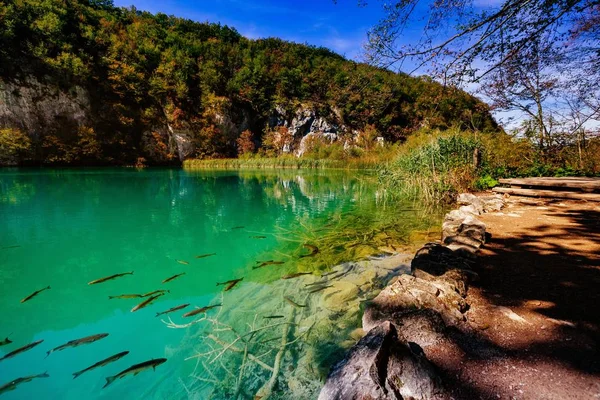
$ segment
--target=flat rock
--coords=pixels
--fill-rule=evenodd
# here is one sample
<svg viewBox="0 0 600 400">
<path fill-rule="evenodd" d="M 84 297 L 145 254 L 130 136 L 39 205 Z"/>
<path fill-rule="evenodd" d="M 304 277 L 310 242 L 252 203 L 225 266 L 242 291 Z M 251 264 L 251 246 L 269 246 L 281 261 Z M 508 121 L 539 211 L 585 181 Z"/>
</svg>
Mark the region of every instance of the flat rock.
<svg viewBox="0 0 600 400">
<path fill-rule="evenodd" d="M 438 313 L 447 325 L 457 325 L 465 320 L 463 313 L 468 309 L 468 305 L 463 297 L 456 291 L 455 287 L 441 279 L 427 280 L 408 275 L 402 275 L 392 284 L 383 289 L 367 306 L 364 312 L 362 321 L 364 330 L 368 331 L 386 320 L 397 321 L 407 312 L 424 309 L 429 309 Z"/>
</svg>

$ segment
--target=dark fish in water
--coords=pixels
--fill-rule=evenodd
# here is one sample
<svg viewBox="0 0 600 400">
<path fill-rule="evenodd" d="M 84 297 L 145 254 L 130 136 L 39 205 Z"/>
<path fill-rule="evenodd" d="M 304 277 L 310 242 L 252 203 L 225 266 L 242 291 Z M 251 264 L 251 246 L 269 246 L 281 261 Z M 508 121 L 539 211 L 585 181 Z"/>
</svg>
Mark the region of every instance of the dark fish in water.
<svg viewBox="0 0 600 400">
<path fill-rule="evenodd" d="M 165 311 L 156 313 L 156 317 L 176 311 L 183 309 L 189 306 L 189 302 L 188 304 L 184 304 L 174 307 L 171 308 Z"/>
<path fill-rule="evenodd" d="M 141 295 L 142 298 L 148 297 L 159 293 L 170 293 L 170 291 L 168 290 L 157 290 Z"/>
<path fill-rule="evenodd" d="M 329 279 L 324 279 L 309 283 L 304 285 L 309 289 L 309 287 L 314 286 L 320 286 L 325 284 L 329 282 Z"/>
<path fill-rule="evenodd" d="M 134 272 L 133 271 L 129 272 L 116 274 L 106 277 L 95 280 L 88 283 L 88 285 L 92 285 L 102 283 L 111 280 L 127 275 L 133 275 Z"/>
<path fill-rule="evenodd" d="M 272 265 L 280 265 L 286 263 L 282 261 L 278 261 L 268 260 L 270 261 L 265 261 L 256 266 L 253 266 L 252 269 L 257 269 L 265 266 Z"/>
<path fill-rule="evenodd" d="M 189 262 L 184 260 L 175 260 L 179 263 L 185 265 L 189 265 Z"/>
<path fill-rule="evenodd" d="M 3 249 L 8 249 L 19 248 L 22 246 L 20 245 L 10 245 L 12 246 L 7 246 L 0 248 Z"/>
<path fill-rule="evenodd" d="M 293 306 L 301 308 L 307 307 L 307 305 L 302 305 L 298 303 L 297 303 L 290 298 L 286 296 L 285 295 L 284 300 L 285 300 L 290 304 Z"/>
<path fill-rule="evenodd" d="M 257 239 L 266 239 L 267 237 L 268 236 L 264 236 L 260 235 L 261 236 L 250 236 L 250 238 Z"/>
<path fill-rule="evenodd" d="M 139 298 L 144 297 L 140 294 L 121 294 L 123 295 L 109 296 L 107 297 L 110 299 L 126 299 Z"/>
<path fill-rule="evenodd" d="M 270 316 L 265 316 L 262 318 L 269 319 L 275 319 L 284 318 L 284 316 L 282 315 L 274 315 Z"/>
<path fill-rule="evenodd" d="M 313 273 L 307 272 L 297 272 L 299 273 L 294 273 L 282 276 L 281 279 L 290 279 L 298 277 L 305 275 L 310 275 Z"/>
<path fill-rule="evenodd" d="M 238 284 L 244 278 L 240 278 L 240 279 L 235 280 L 228 284 L 224 289 L 224 291 L 228 291 L 230 290 Z"/>
<path fill-rule="evenodd" d="M 97 334 L 78 339 L 72 340 L 66 343 L 51 350 L 47 351 L 47 357 L 52 353 L 56 351 L 60 351 L 70 347 L 76 347 L 92 343 L 102 339 L 108 336 L 108 333 L 103 333 L 101 334 Z"/>
<path fill-rule="evenodd" d="M 195 258 L 199 259 L 208 257 L 216 255 L 218 253 L 211 253 L 207 254 L 204 254 L 196 256 Z"/>
<path fill-rule="evenodd" d="M 135 312 L 141 309 L 146 307 L 150 304 L 155 300 L 160 297 L 164 295 L 164 293 L 160 293 L 150 297 L 142 302 L 131 309 L 131 312 Z"/>
<path fill-rule="evenodd" d="M 114 355 L 100 361 L 80 371 L 73 373 L 73 379 L 77 378 L 77 377 L 86 372 L 97 368 L 105 366 L 122 358 L 128 354 L 129 354 L 129 351 L 124 351 L 122 352 Z"/>
<path fill-rule="evenodd" d="M 333 270 L 329 272 L 321 275 L 321 277 L 326 277 L 334 274 L 338 272 L 337 270 Z"/>
<path fill-rule="evenodd" d="M 201 313 L 205 312 L 211 309 L 217 307 L 219 307 L 223 304 L 217 304 L 215 305 L 207 306 L 200 308 L 194 310 L 183 314 L 183 317 L 189 317 L 194 316 Z"/>
<path fill-rule="evenodd" d="M 2 394 L 16 389 L 19 384 L 29 382 L 31 381 L 38 378 L 46 378 L 50 376 L 48 375 L 46 371 L 45 373 L 41 374 L 18 378 L 4 385 L 0 386 L 0 394 Z"/>
<path fill-rule="evenodd" d="M 39 341 L 34 342 L 19 348 L 5 355 L 4 357 L 0 358 L 0 361 L 11 358 L 19 354 L 29 350 L 35 347 L 41 343 L 43 342 L 43 340 L 39 340 Z"/>
<path fill-rule="evenodd" d="M 171 281 L 181 276 L 186 274 L 185 272 L 183 273 L 177 274 L 166 279 L 162 281 L 163 284 Z"/>
<path fill-rule="evenodd" d="M 333 287 L 333 285 L 324 285 L 311 290 L 307 293 L 315 293 L 323 290 L 327 288 Z"/>
<path fill-rule="evenodd" d="M 23 303 L 31 299 L 43 291 L 51 289 L 51 288 L 52 287 L 48 286 L 44 288 L 36 291 L 24 298 L 19 302 Z"/>
<path fill-rule="evenodd" d="M 319 253 L 319 248 L 316 246 L 309 244 L 305 244 L 302 246 L 312 251 L 308 254 L 302 255 L 298 258 L 303 258 L 313 256 Z"/>
<path fill-rule="evenodd" d="M 235 279 L 224 282 L 217 282 L 216 286 L 223 285 L 225 285 L 226 286 L 224 290 L 227 291 L 231 290 L 236 284 L 243 280 L 243 278 L 237 278 L 239 279 Z"/>
<path fill-rule="evenodd" d="M 9 339 L 10 334 L 9 336 L 7 336 L 5 340 L 0 341 L 0 346 L 8 345 L 9 344 L 13 342 Z M 11 334 L 12 336 L 12 333 Z"/>
<path fill-rule="evenodd" d="M 246 228 L 243 226 L 235 226 L 237 227 L 233 227 L 232 230 L 236 230 Z"/>
<path fill-rule="evenodd" d="M 102 387 L 105 388 L 117 379 L 120 379 L 126 376 L 131 374 L 136 375 L 139 373 L 151 368 L 154 370 L 158 366 L 166 362 L 168 360 L 165 358 L 161 358 L 157 359 L 154 359 L 137 364 L 134 365 L 122 371 L 116 375 L 106 378 L 106 384 Z"/>
</svg>

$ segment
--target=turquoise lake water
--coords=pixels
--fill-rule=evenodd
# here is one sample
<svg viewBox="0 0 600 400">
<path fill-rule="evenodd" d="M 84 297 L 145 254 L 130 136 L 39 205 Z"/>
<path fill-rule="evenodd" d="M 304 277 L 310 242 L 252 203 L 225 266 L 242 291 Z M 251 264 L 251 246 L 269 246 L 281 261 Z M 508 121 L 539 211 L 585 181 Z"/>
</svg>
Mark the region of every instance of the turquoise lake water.
<svg viewBox="0 0 600 400">
<path fill-rule="evenodd" d="M 44 339 L 40 345 L 11 359 L 0 361 L 0 386 L 16 378 L 47 372 L 51 377 L 30 381 L 0 395 L 1 399 L 107 399 L 204 398 L 185 390 L 194 362 L 185 360 L 191 353 L 190 340 L 199 331 L 196 325 L 180 329 L 169 329 L 164 318 L 155 317 L 156 313 L 184 303 L 191 304 L 185 310 L 170 314 L 173 321 L 181 324 L 194 320 L 181 318 L 183 312 L 218 302 L 222 294 L 228 296 L 254 285 L 265 289 L 283 274 L 311 268 L 317 271 L 326 271 L 328 261 L 357 256 L 342 250 L 331 259 L 301 258 L 310 251 L 302 245 L 310 238 L 327 240 L 317 229 L 331 229 L 332 221 L 348 230 L 353 224 L 343 225 L 348 218 L 377 218 L 377 224 L 394 219 L 412 221 L 399 230 L 406 237 L 393 239 L 409 245 L 411 230 L 424 229 L 437 223 L 437 217 L 413 205 L 383 205 L 376 180 L 353 173 L 331 172 L 219 172 L 172 169 L 7 170 L 0 171 L 0 341 L 9 335 L 13 343 L 0 347 L 0 357 L 26 344 Z M 169 360 L 152 371 L 125 377 L 102 390 L 106 378 L 140 362 L 163 357 Z M 141 299 L 108 299 L 113 295 L 150 292 L 159 288 L 171 291 L 137 312 L 129 312 Z M 91 344 L 55 352 L 46 358 L 46 351 L 72 340 L 99 333 L 109 333 L 108 337 Z M 72 374 L 123 350 L 131 353 L 118 361 L 85 373 L 74 380 Z M 88 281 L 132 270 L 134 274 L 91 286 Z M 239 287 L 223 293 L 216 283 L 242 277 Z M 253 270 L 258 260 L 281 260 L 286 263 Z M 52 287 L 24 303 L 20 299 L 46 286 Z M 186 274 L 166 284 L 160 283 L 166 278 L 179 273 Z M 310 265 L 299 265 L 297 260 L 310 260 Z M 208 252 L 216 255 L 204 258 L 195 258 Z"/>
</svg>

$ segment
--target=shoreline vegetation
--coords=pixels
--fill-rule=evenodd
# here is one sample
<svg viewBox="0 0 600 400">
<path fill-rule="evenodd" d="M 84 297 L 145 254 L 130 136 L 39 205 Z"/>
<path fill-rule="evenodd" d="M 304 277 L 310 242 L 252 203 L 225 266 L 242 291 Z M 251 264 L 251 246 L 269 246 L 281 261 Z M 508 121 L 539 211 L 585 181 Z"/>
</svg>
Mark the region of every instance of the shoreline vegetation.
<svg viewBox="0 0 600 400">
<path fill-rule="evenodd" d="M 403 144 L 391 144 L 373 145 L 370 151 L 357 147 L 345 149 L 339 144 L 322 144 L 317 152 L 309 152 L 301 157 L 288 154 L 275 157 L 264 157 L 264 153 L 246 154 L 238 158 L 222 159 L 191 159 L 183 162 L 184 169 L 322 169 L 366 170 L 375 172 L 386 194 L 397 199 L 418 199 L 431 203 L 452 203 L 457 194 L 463 192 L 487 190 L 497 185 L 500 178 L 537 176 L 598 176 L 600 172 L 600 138 L 590 139 L 583 152 L 575 143 L 567 143 L 559 151 L 548 153 L 542 151 L 526 138 L 516 138 L 504 133 L 486 133 L 465 131 L 456 128 L 442 131 L 427 129 L 422 129 L 411 136 Z M 330 158 L 320 158 L 323 153 L 329 154 Z"/>
</svg>

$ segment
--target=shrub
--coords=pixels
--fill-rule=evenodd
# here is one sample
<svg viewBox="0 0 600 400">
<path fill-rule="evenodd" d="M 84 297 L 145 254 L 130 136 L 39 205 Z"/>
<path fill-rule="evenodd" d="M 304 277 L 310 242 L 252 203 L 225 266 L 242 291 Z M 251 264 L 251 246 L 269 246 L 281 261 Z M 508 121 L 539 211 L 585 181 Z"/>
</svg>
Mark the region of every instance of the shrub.
<svg viewBox="0 0 600 400">
<path fill-rule="evenodd" d="M 27 135 L 26 135 L 18 129 L 7 128 L 3 129 L 0 129 L 0 164 L 5 165 L 16 165 L 26 157 L 31 148 L 31 141 Z"/>
</svg>

